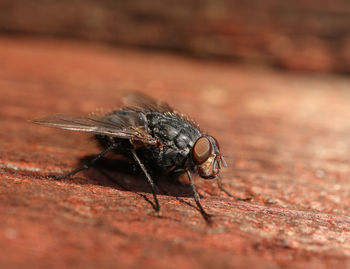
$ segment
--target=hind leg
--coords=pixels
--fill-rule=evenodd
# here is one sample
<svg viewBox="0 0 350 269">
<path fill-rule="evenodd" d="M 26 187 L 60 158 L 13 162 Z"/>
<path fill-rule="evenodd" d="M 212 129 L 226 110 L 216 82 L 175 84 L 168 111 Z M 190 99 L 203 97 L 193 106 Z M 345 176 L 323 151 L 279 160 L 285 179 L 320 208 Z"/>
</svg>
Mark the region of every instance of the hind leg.
<svg viewBox="0 0 350 269">
<path fill-rule="evenodd" d="M 112 144 L 90 161 L 85 164 L 82 166 L 77 168 L 70 172 L 60 176 L 49 176 L 52 178 L 56 180 L 59 180 L 72 176 L 81 171 L 87 169 L 95 164 L 95 162 L 99 160 L 101 158 L 106 154 L 112 150 L 115 149 L 116 145 Z"/>
</svg>

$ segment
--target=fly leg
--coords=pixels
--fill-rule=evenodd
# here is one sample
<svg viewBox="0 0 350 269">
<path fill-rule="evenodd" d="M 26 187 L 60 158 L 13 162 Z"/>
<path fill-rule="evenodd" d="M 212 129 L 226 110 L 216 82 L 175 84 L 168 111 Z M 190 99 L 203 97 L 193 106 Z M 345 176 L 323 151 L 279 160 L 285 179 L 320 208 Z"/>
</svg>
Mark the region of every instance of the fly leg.
<svg viewBox="0 0 350 269">
<path fill-rule="evenodd" d="M 211 218 L 210 220 L 211 215 L 210 215 L 205 211 L 200 203 L 200 198 L 193 181 L 191 174 L 189 170 L 186 170 L 189 180 L 190 180 L 190 184 L 192 189 L 195 201 L 198 207 L 201 214 L 206 221 L 207 223 L 211 223 Z"/>
<path fill-rule="evenodd" d="M 146 177 L 148 182 L 151 187 L 152 192 L 154 199 L 155 204 L 154 208 L 157 214 L 159 214 L 160 208 L 158 200 L 155 189 L 156 189 L 156 186 L 154 182 L 151 177 L 147 171 L 145 166 L 144 165 L 138 157 L 135 151 L 135 150 L 132 149 L 131 152 L 135 160 L 138 164 L 142 170 Z"/>
<path fill-rule="evenodd" d="M 85 164 L 82 166 L 77 168 L 70 172 L 60 176 L 48 176 L 56 180 L 60 180 L 71 176 L 83 170 L 87 169 L 92 166 L 93 166 L 95 162 L 101 158 L 110 151 L 114 149 L 117 146 L 114 144 L 112 144 L 103 151 L 100 153 L 90 161 Z"/>
<path fill-rule="evenodd" d="M 235 198 L 237 200 L 244 201 L 248 201 L 252 199 L 252 197 L 242 198 L 236 196 L 231 194 L 228 190 L 225 189 L 222 183 L 222 180 L 219 174 L 216 178 L 218 187 L 221 191 L 225 192 L 228 196 Z"/>
</svg>

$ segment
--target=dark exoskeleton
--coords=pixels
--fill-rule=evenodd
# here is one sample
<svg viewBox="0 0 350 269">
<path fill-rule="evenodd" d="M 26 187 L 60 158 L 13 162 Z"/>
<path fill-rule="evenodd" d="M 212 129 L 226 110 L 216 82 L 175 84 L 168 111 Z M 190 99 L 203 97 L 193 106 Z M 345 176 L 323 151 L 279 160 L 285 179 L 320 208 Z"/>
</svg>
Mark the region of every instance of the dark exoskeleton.
<svg viewBox="0 0 350 269">
<path fill-rule="evenodd" d="M 33 122 L 49 127 L 93 133 L 98 141 L 105 149 L 88 163 L 64 175 L 55 178 L 60 179 L 70 176 L 93 165 L 96 161 L 112 150 L 133 158 L 142 170 L 145 175 L 153 193 L 156 213 L 160 208 L 156 193 L 156 185 L 146 169 L 145 163 L 159 168 L 165 173 L 177 176 L 186 172 L 190 181 L 196 203 L 203 217 L 209 222 L 209 216 L 200 204 L 200 199 L 190 172 L 195 172 L 205 179 L 216 179 L 220 189 L 230 196 L 240 200 L 249 200 L 236 197 L 229 193 L 222 185 L 219 173 L 221 168 L 226 165 L 224 159 L 219 150 L 218 142 L 212 136 L 202 133 L 196 124 L 188 118 L 176 112 L 166 103 L 156 101 L 139 93 L 129 93 L 124 97 L 125 108 L 113 111 L 103 116 L 91 116 L 83 117 L 61 114 L 33 120 Z"/>
</svg>

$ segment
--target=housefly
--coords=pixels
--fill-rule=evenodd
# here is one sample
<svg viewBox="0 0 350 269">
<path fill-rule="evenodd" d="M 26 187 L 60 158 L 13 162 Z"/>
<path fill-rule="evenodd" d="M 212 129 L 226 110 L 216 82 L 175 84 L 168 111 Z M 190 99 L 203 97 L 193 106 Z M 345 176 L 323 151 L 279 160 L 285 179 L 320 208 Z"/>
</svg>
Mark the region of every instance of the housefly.
<svg viewBox="0 0 350 269">
<path fill-rule="evenodd" d="M 152 191 L 155 211 L 159 214 L 160 208 L 156 192 L 157 188 L 155 182 L 149 174 L 147 164 L 157 167 L 166 173 L 177 176 L 186 173 L 188 177 L 195 201 L 198 208 L 205 220 L 210 221 L 210 216 L 203 208 L 191 175 L 192 171 L 205 179 L 215 179 L 220 189 L 230 196 L 240 200 L 249 200 L 234 196 L 223 187 L 219 173 L 221 168 L 227 166 L 216 139 L 200 130 L 198 126 L 189 118 L 177 112 L 166 103 L 157 101 L 140 93 L 130 92 L 125 95 L 124 101 L 125 107 L 108 113 L 103 116 L 92 115 L 88 116 L 76 116 L 65 114 L 60 114 L 32 120 L 31 122 L 49 127 L 75 131 L 92 133 L 104 150 L 83 166 L 63 175 L 54 178 L 59 180 L 73 175 L 82 170 L 89 168 L 99 159 L 109 152 L 114 151 L 133 159 L 143 172 Z"/>
</svg>

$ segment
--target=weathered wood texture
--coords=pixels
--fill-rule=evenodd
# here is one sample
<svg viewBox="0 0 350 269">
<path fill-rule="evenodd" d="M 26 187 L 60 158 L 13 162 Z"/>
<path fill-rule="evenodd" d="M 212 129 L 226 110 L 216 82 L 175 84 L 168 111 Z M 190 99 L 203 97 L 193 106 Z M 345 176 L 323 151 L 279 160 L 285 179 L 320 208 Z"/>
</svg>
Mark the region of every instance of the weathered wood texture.
<svg viewBox="0 0 350 269">
<path fill-rule="evenodd" d="M 57 1 L 39 0 L 35 1 L 17 0 L 0 0 L 0 31 L 11 33 L 23 33 L 81 38 L 129 45 L 176 50 L 203 57 L 220 57 L 226 59 L 277 66 L 291 69 L 330 72 L 350 72 L 350 2 L 345 0 L 324 0 L 320 1 L 308 0 L 301 1 L 287 0 L 243 1 L 221 0 L 150 1 L 138 0 L 129 1 L 117 0 L 61 0 Z"/>
<path fill-rule="evenodd" d="M 197 268 L 345 268 L 350 266 L 350 79 L 345 77 L 300 75 L 194 60 L 162 54 L 126 50 L 54 40 L 9 39 L 1 37 L 0 45 L 0 268 L 24 267 L 29 268 L 107 268 Z M 218 138 L 229 165 L 223 172 L 224 181 L 228 189 L 237 195 L 254 197 L 251 202 L 236 201 L 219 192 L 214 182 L 197 179 L 196 183 L 202 196 L 203 207 L 216 216 L 211 227 L 204 222 L 197 210 L 183 201 L 193 203 L 190 187 L 163 181 L 161 186 L 170 195 L 159 195 L 163 217 L 156 217 L 152 208 L 145 198 L 153 199 L 143 177 L 99 166 L 60 182 L 47 179 L 48 174 L 60 174 L 77 166 L 80 158 L 97 153 L 99 149 L 87 135 L 37 126 L 26 121 L 36 117 L 57 113 L 87 114 L 99 107 L 112 108 L 120 105 L 120 91 L 124 89 L 137 89 L 154 97 L 168 101 L 179 110 L 193 116 L 203 128 Z"/>
</svg>

